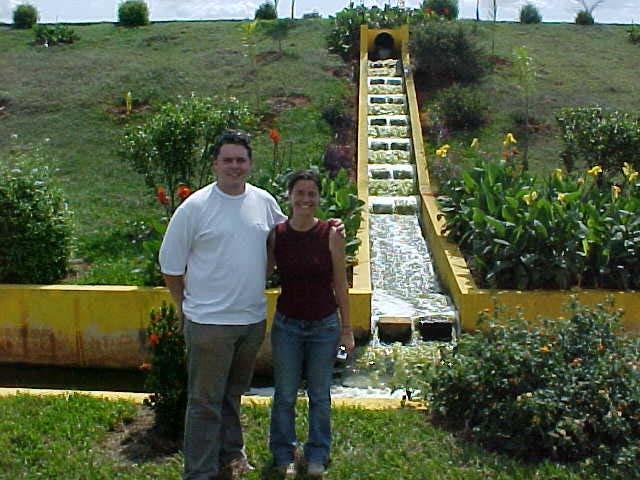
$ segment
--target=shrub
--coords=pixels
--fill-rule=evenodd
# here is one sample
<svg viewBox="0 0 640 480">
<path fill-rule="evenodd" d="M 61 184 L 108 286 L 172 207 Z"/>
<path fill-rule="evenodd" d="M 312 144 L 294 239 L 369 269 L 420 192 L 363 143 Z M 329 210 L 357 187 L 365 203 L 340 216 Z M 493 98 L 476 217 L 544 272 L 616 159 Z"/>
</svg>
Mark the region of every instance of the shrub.
<svg viewBox="0 0 640 480">
<path fill-rule="evenodd" d="M 466 84 L 477 82 L 485 72 L 483 61 L 484 52 L 473 41 L 465 29 L 460 25 L 437 22 L 431 22 L 428 27 L 418 28 L 413 31 L 410 43 L 411 56 L 420 82 L 429 87 L 448 85 L 455 82 Z"/>
<path fill-rule="evenodd" d="M 640 28 L 636 25 L 632 24 L 627 30 L 628 38 L 631 43 L 636 44 L 640 44 Z"/>
<path fill-rule="evenodd" d="M 274 20 L 278 18 L 276 8 L 273 2 L 268 1 L 259 5 L 255 12 L 255 20 Z"/>
<path fill-rule="evenodd" d="M 537 8 L 533 3 L 527 3 L 520 8 L 519 18 L 521 24 L 534 24 L 541 23 L 542 18 Z"/>
<path fill-rule="evenodd" d="M 640 115 L 616 111 L 608 112 L 599 107 L 562 108 L 556 115 L 556 119 L 560 127 L 564 147 L 561 155 L 565 163 L 567 170 L 571 170 L 577 161 L 582 161 L 589 165 L 599 165 L 607 172 L 620 170 L 626 161 L 637 169 L 640 169 Z"/>
<path fill-rule="evenodd" d="M 66 273 L 72 233 L 70 214 L 61 191 L 52 184 L 46 168 L 29 168 L 26 164 L 13 169 L 5 167 L 0 169 L 0 283 L 22 283 L 49 284 L 61 279 Z"/>
<path fill-rule="evenodd" d="M 159 309 L 152 309 L 150 313 L 150 321 L 147 328 L 147 340 L 151 354 L 149 363 L 142 364 L 141 369 L 147 372 L 145 383 L 145 389 L 151 393 L 144 403 L 154 410 L 156 427 L 163 433 L 172 438 L 178 438 L 183 431 L 187 397 L 186 349 L 182 329 L 181 320 L 176 316 L 175 306 L 164 303 Z"/>
<path fill-rule="evenodd" d="M 541 179 L 523 174 L 512 161 L 493 161 L 477 155 L 471 168 L 464 170 L 461 175 L 450 179 L 442 187 L 444 195 L 438 198 L 447 221 L 443 232 L 456 242 L 467 257 L 478 283 L 494 288 L 524 289 L 553 288 L 566 289 L 573 286 L 621 289 L 636 289 L 640 288 L 640 212 L 640 188 L 637 171 L 627 164 L 619 181 L 603 178 L 600 166 L 591 167 L 586 176 L 564 174 L 557 169 Z"/>
<path fill-rule="evenodd" d="M 16 7 L 13 12 L 13 19 L 14 27 L 20 29 L 28 29 L 32 27 L 38 20 L 39 15 L 36 7 L 30 4 L 26 3 L 27 4 L 21 4 Z"/>
<path fill-rule="evenodd" d="M 34 29 L 35 40 L 36 44 L 44 45 L 45 44 L 50 46 L 58 44 L 71 44 L 80 38 L 74 31 L 74 30 L 64 25 L 60 24 L 52 27 L 45 25 L 36 25 Z"/>
<path fill-rule="evenodd" d="M 440 93 L 438 104 L 442 118 L 449 129 L 474 129 L 479 127 L 485 123 L 486 119 L 487 102 L 479 91 L 472 87 L 463 87 L 456 84 Z"/>
<path fill-rule="evenodd" d="M 465 426 L 475 438 L 500 451 L 528 459 L 549 458 L 558 461 L 583 461 L 584 466 L 595 465 L 602 478 L 638 478 L 640 461 L 640 364 L 638 360 L 639 338 L 620 334 L 619 327 L 620 312 L 614 310 L 610 304 L 591 308 L 579 305 L 574 299 L 569 306 L 569 319 L 543 320 L 542 327 L 533 328 L 517 316 L 500 320 L 499 309 L 480 318 L 488 326 L 484 332 L 463 335 L 454 351 L 444 351 L 432 377 L 429 401 L 434 416 L 458 426 Z"/>
<path fill-rule="evenodd" d="M 575 18 L 575 23 L 578 25 L 587 26 L 594 25 L 595 21 L 592 15 L 589 11 L 585 10 L 580 10 L 577 14 Z"/>
<path fill-rule="evenodd" d="M 126 0 L 118 6 L 118 20 L 119 24 L 128 27 L 134 27 L 148 25 L 149 23 L 149 13 L 147 4 L 142 0 Z"/>
<path fill-rule="evenodd" d="M 425 0 L 421 7 L 423 11 L 432 12 L 436 14 L 449 20 L 455 20 L 458 16 L 458 0 Z"/>
<path fill-rule="evenodd" d="M 261 22 L 260 25 L 261 30 L 271 39 L 278 44 L 279 53 L 282 55 L 283 52 L 282 43 L 288 36 L 290 31 L 295 25 L 293 21 L 289 19 L 276 19 L 276 20 Z"/>
</svg>

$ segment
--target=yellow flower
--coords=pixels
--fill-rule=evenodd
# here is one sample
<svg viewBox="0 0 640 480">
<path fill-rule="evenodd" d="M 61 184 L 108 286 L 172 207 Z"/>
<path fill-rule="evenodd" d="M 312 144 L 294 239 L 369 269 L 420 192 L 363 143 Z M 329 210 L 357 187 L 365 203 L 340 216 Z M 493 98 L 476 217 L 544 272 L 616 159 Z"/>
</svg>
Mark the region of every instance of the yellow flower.
<svg viewBox="0 0 640 480">
<path fill-rule="evenodd" d="M 579 177 L 577 180 L 577 184 L 579 185 L 583 185 L 585 182 L 585 181 L 584 177 Z"/>
<path fill-rule="evenodd" d="M 503 141 L 503 145 L 507 146 L 511 144 L 515 144 L 518 142 L 517 141 L 512 133 L 508 132 L 510 133 L 507 133 Z"/>
<path fill-rule="evenodd" d="M 535 415 L 534 415 L 531 420 L 531 422 L 533 425 L 537 425 L 540 424 L 541 420 L 539 416 Z"/>
<path fill-rule="evenodd" d="M 624 162 L 623 169 L 623 173 L 630 183 L 632 183 L 637 179 L 639 174 L 638 171 L 634 170 L 633 166 L 627 162 Z"/>
<path fill-rule="evenodd" d="M 638 171 L 634 171 L 627 177 L 629 182 L 630 183 L 634 183 L 637 179 L 639 175 L 639 173 Z"/>
<path fill-rule="evenodd" d="M 439 149 L 436 150 L 436 154 L 438 157 L 445 158 L 447 155 L 450 148 L 450 145 L 448 144 L 444 144 L 446 145 L 442 145 Z"/>
<path fill-rule="evenodd" d="M 595 166 L 588 170 L 587 173 L 595 177 L 600 174 L 601 174 L 603 170 L 602 169 L 599 165 L 595 165 Z"/>
<path fill-rule="evenodd" d="M 558 192 L 558 197 L 557 197 L 559 202 L 565 202 L 566 200 L 566 193 Z"/>
<path fill-rule="evenodd" d="M 558 180 L 562 180 L 563 178 L 563 173 L 562 169 L 558 168 L 554 170 L 554 177 Z"/>
<path fill-rule="evenodd" d="M 523 196 L 523 201 L 528 205 L 530 205 L 535 202 L 535 201 L 538 197 L 538 195 L 536 191 L 532 191 L 532 192 Z"/>
<path fill-rule="evenodd" d="M 618 198 L 620 194 L 621 190 L 619 186 L 615 185 L 614 184 L 611 188 L 611 191 L 612 197 L 614 200 Z"/>
<path fill-rule="evenodd" d="M 548 353 L 550 351 L 550 347 L 547 345 L 540 347 L 539 350 L 542 353 Z"/>
<path fill-rule="evenodd" d="M 472 143 L 471 141 L 470 148 L 472 148 L 477 149 L 479 146 L 479 139 L 476 137 L 477 138 L 473 138 Z"/>
</svg>

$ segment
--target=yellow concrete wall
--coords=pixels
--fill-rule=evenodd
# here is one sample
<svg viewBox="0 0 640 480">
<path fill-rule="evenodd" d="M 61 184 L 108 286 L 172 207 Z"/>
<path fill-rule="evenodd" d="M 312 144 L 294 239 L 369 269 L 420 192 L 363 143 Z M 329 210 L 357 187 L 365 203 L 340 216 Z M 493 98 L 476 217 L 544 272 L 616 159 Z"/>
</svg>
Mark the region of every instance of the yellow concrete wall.
<svg viewBox="0 0 640 480">
<path fill-rule="evenodd" d="M 580 302 L 589 305 L 593 305 L 604 302 L 609 296 L 613 297 L 616 306 L 625 310 L 622 322 L 626 330 L 640 334 L 640 292 L 617 292 L 602 290 L 583 290 L 579 289 L 568 291 L 546 290 L 527 291 L 479 289 L 476 285 L 469 268 L 457 245 L 449 241 L 442 233 L 444 222 L 436 200 L 428 172 L 428 168 L 422 136 L 417 102 L 412 74 L 409 69 L 405 69 L 406 75 L 405 81 L 410 114 L 421 203 L 422 227 L 433 257 L 438 275 L 444 287 L 450 294 L 459 312 L 461 327 L 467 331 L 477 329 L 476 324 L 479 313 L 484 310 L 493 308 L 496 299 L 507 311 L 514 312 L 519 308 L 526 319 L 533 322 L 540 318 L 556 318 L 567 315 L 565 308 L 572 295 L 576 295 Z M 410 65 L 410 59 L 406 42 L 403 49 L 403 61 L 405 66 Z"/>
<path fill-rule="evenodd" d="M 121 368 L 137 368 L 147 357 L 146 330 L 150 309 L 161 305 L 163 301 L 171 301 L 166 288 L 153 288 L 120 286 L 24 285 L 0 285 L 0 363 L 20 363 L 69 366 L 87 366 Z M 370 329 L 371 292 L 351 289 L 349 294 L 351 315 L 355 333 L 359 338 L 368 337 Z M 269 325 L 273 316 L 278 290 L 272 289 L 266 291 Z"/>
</svg>

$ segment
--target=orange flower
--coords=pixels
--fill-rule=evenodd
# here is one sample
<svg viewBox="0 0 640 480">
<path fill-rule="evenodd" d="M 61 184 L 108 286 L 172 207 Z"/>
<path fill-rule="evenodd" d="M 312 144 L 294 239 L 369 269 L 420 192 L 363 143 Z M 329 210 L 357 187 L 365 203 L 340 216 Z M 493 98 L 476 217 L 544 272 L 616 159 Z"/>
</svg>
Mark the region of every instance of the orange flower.
<svg viewBox="0 0 640 480">
<path fill-rule="evenodd" d="M 192 192 L 190 188 L 186 185 L 182 185 L 178 187 L 177 192 L 177 196 L 183 201 L 190 196 Z"/>
<path fill-rule="evenodd" d="M 281 140 L 281 136 L 278 131 L 279 130 L 274 129 L 270 129 L 269 133 L 269 137 L 274 145 L 279 143 Z"/>
<path fill-rule="evenodd" d="M 156 196 L 158 200 L 161 204 L 165 205 L 169 204 L 169 199 L 166 193 L 166 189 L 163 187 L 157 187 L 156 192 Z"/>
<path fill-rule="evenodd" d="M 160 340 L 159 336 L 155 333 L 151 333 L 148 339 L 151 346 L 156 346 L 158 345 Z"/>
</svg>

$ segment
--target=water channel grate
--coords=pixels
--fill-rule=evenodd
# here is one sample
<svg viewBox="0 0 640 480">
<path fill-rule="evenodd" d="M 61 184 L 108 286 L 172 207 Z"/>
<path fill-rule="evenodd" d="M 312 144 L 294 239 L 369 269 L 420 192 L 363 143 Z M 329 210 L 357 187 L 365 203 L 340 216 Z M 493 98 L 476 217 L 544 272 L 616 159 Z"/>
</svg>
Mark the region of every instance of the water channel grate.
<svg viewBox="0 0 640 480">
<path fill-rule="evenodd" d="M 368 157 L 371 258 L 371 271 L 373 288 L 372 305 L 372 318 L 374 329 L 380 326 L 379 337 L 384 340 L 392 338 L 381 327 L 389 326 L 398 331 L 406 330 L 406 325 L 411 325 L 412 339 L 419 335 L 425 339 L 437 338 L 456 322 L 456 312 L 449 297 L 443 293 L 432 266 L 431 257 L 422 233 L 417 215 L 420 202 L 417 192 L 416 172 L 402 65 L 399 60 L 369 62 L 367 85 L 368 118 L 367 123 L 369 152 Z"/>
</svg>

